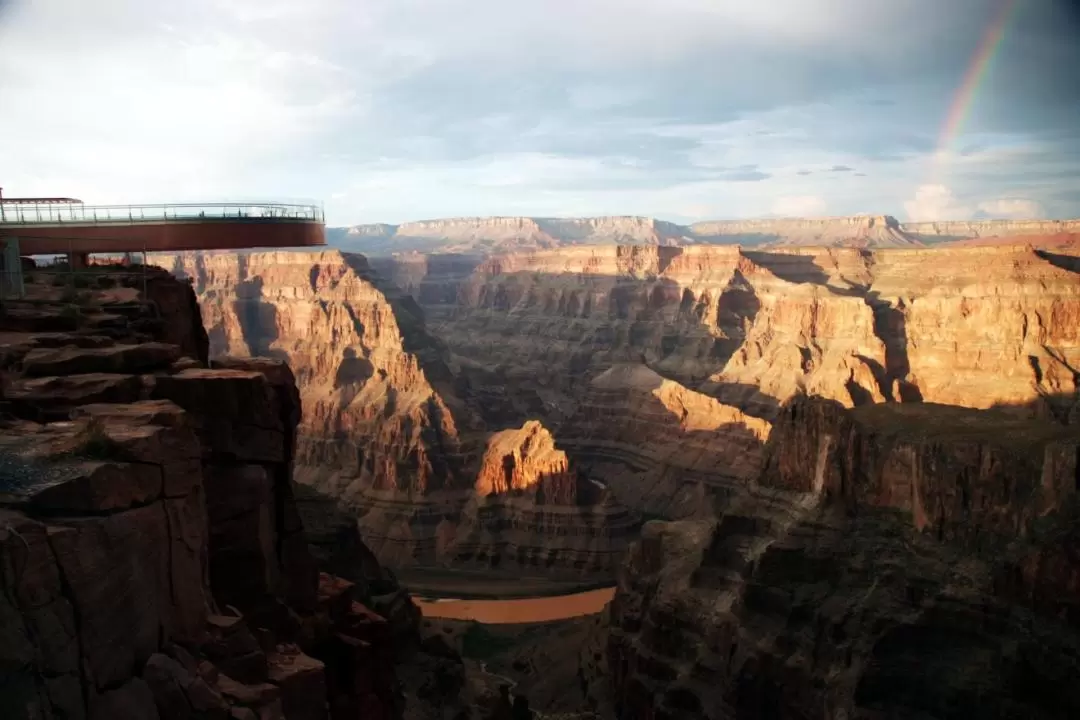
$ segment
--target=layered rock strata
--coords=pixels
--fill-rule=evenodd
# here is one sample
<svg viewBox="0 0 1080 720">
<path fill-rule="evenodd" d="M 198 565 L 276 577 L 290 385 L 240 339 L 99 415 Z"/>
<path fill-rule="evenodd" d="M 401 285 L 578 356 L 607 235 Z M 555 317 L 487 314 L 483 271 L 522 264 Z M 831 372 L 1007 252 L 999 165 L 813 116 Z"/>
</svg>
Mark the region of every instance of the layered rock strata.
<svg viewBox="0 0 1080 720">
<path fill-rule="evenodd" d="M 922 250 L 787 249 L 588 247 L 497 257 L 485 262 L 459 290 L 455 309 L 433 306 L 446 319 L 435 328 L 456 357 L 465 392 L 481 393 L 491 420 L 516 421 L 536 416 L 552 424 L 573 414 L 589 382 L 618 362 L 641 362 L 667 378 L 767 420 L 779 403 L 801 391 L 819 394 L 852 405 L 889 400 L 923 400 L 979 407 L 1028 404 L 1040 412 L 1058 412 L 1075 397 L 1080 351 L 1075 330 L 1080 312 L 1080 278 L 1075 270 L 1023 244 L 998 247 Z"/>
<path fill-rule="evenodd" d="M 799 245 L 882 248 L 920 246 L 921 242 L 910 234 L 894 217 L 887 215 L 849 217 L 797 218 L 699 222 L 690 226 L 691 235 L 699 241 L 721 244 L 736 243 L 744 245 Z"/>
<path fill-rule="evenodd" d="M 403 699 L 393 669 L 397 643 L 385 620 L 362 603 L 369 596 L 347 581 L 317 572 L 298 515 L 290 474 L 300 407 L 289 367 L 273 360 L 235 360 L 213 369 L 204 366 L 206 339 L 191 290 L 163 273 L 147 272 L 166 303 L 140 293 L 146 276 L 96 273 L 80 275 L 78 305 L 46 275 L 28 275 L 28 299 L 7 303 L 1 316 L 5 415 L 0 426 L 0 635 L 0 715 L 6 718 L 253 718 L 402 717 Z"/>
<path fill-rule="evenodd" d="M 1075 556 L 1080 437 L 1074 428 L 1005 414 L 930 404 L 883 404 L 850 409 L 820 398 L 794 400 L 780 411 L 759 480 L 729 500 L 716 520 L 646 524 L 642 540 L 631 550 L 612 605 L 606 662 L 611 673 L 617 716 L 625 718 L 687 718 L 1070 717 L 1080 711 L 1080 633 Z"/>
<path fill-rule="evenodd" d="M 564 444 L 594 483 L 602 484 L 624 503 L 652 515 L 684 517 L 709 509 L 708 495 L 745 484 L 759 473 L 763 447 L 770 430 L 770 423 L 664 378 L 643 364 L 620 364 L 593 378 L 574 415 L 563 426 Z"/>
<path fill-rule="evenodd" d="M 634 517 L 590 489 L 554 476 L 540 485 L 549 491 L 544 498 L 500 491 L 498 501 L 487 499 L 485 449 L 510 437 L 500 432 L 522 424 L 510 416 L 486 424 L 479 395 L 453 367 L 446 346 L 429 332 L 422 309 L 410 295 L 375 275 L 362 257 L 336 253 L 283 253 L 160 256 L 157 261 L 192 281 L 203 305 L 212 356 L 263 353 L 286 359 L 296 374 L 303 407 L 296 457 L 296 476 L 358 517 L 363 538 L 382 562 L 398 566 L 474 561 L 488 567 L 507 558 L 509 566 L 521 561 L 575 572 L 600 568 L 609 573 Z"/>
<path fill-rule="evenodd" d="M 943 241 L 968 238 L 1011 237 L 1028 235 L 1049 236 L 1064 234 L 1080 234 L 1080 220 L 983 220 L 979 221 L 944 221 L 904 223 L 900 226 L 904 232 L 929 241 Z"/>
<path fill-rule="evenodd" d="M 939 241 L 944 234 L 951 238 L 980 234 L 1013 235 L 1023 232 L 1079 232 L 1077 221 L 994 221 L 959 223 L 924 223 L 902 224 L 889 214 L 860 216 L 759 219 L 698 222 L 687 226 L 644 217 L 543 218 L 517 217 L 452 218 L 394 225 L 378 224 L 328 229 L 329 242 L 343 249 L 378 256 L 412 252 L 490 254 L 555 248 L 576 245 L 634 244 L 662 246 L 700 244 L 763 246 L 805 245 L 845 247 L 910 247 L 922 245 L 922 240 Z"/>
<path fill-rule="evenodd" d="M 346 228 L 331 228 L 328 233 L 331 243 L 344 249 L 375 255 L 412 251 L 445 252 L 479 252 L 485 254 L 495 251 L 550 248 L 568 244 L 602 244 L 606 243 L 671 245 L 677 243 L 687 233 L 687 228 L 652 218 L 629 216 L 586 218 L 474 217 L 411 222 L 400 225 L 362 225 Z"/>
<path fill-rule="evenodd" d="M 537 421 L 528 421 L 520 428 L 492 434 L 476 477 L 474 489 L 457 522 L 444 521 L 437 530 L 438 540 L 455 567 L 472 565 L 554 575 L 568 570 L 610 576 L 641 522 L 638 515 L 615 501 L 605 486 L 572 466 L 566 454 L 555 446 L 554 436 Z"/>
<path fill-rule="evenodd" d="M 1080 282 L 1076 270 L 1024 244 L 990 248 L 873 251 L 843 248 L 794 248 L 754 251 L 732 247 L 583 246 L 491 257 L 465 275 L 474 258 L 413 256 L 379 266 L 423 300 L 420 304 L 373 273 L 363 259 L 331 253 L 281 253 L 177 257 L 170 266 L 192 277 L 208 309 L 206 318 L 215 352 L 271 352 L 287 358 L 296 371 L 306 411 L 300 429 L 298 476 L 360 515 L 362 533 L 380 559 L 401 566 L 507 556 L 494 547 L 520 544 L 489 532 L 532 523 L 538 555 L 551 550 L 541 513 L 526 523 L 516 506 L 536 499 L 517 497 L 489 520 L 473 488 L 490 435 L 538 419 L 551 433 L 577 473 L 604 486 L 607 502 L 666 517 L 689 517 L 756 473 L 769 425 L 782 402 L 806 392 L 855 406 L 885 402 L 939 402 L 981 408 L 1003 406 L 1017 413 L 1067 421 L 1076 415 Z M 595 384 L 606 372 L 634 365 L 658 376 L 662 394 L 634 383 Z M 612 524 L 601 534 L 621 536 L 625 516 L 605 511 Z M 572 516 L 580 511 L 573 505 L 559 505 L 559 513 Z M 607 378 L 635 376 L 619 370 Z"/>
</svg>

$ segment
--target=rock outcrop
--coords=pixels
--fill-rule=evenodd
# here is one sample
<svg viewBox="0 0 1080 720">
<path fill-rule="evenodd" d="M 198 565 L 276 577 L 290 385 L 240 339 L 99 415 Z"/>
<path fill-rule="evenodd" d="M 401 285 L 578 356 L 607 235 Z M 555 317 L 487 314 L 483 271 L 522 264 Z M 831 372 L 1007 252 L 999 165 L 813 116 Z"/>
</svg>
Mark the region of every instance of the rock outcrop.
<svg viewBox="0 0 1080 720">
<path fill-rule="evenodd" d="M 297 479 L 336 499 L 366 519 L 362 528 L 373 549 L 384 559 L 434 561 L 434 538 L 398 532 L 397 527 L 425 526 L 424 518 L 453 513 L 471 488 L 465 449 L 456 419 L 445 399 L 454 400 L 452 387 L 435 388 L 448 377 L 435 342 L 423 332 L 422 322 L 402 303 L 393 303 L 363 275 L 367 270 L 362 257 L 346 257 L 336 252 L 304 253 L 280 252 L 240 254 L 192 254 L 156 260 L 184 277 L 191 277 L 204 310 L 211 356 L 269 354 L 285 359 L 296 374 L 304 411 L 299 425 L 296 464 Z"/>
<path fill-rule="evenodd" d="M 218 368 L 205 366 L 206 338 L 191 288 L 154 269 L 109 273 L 97 269 L 78 276 L 80 292 L 52 286 L 50 273 L 30 273 L 26 300 L 8 301 L 0 314 L 5 395 L 0 430 L 0 712 L 4 718 L 138 719 L 403 717 L 404 698 L 394 670 L 402 634 L 417 633 L 415 608 L 396 629 L 366 604 L 373 599 L 372 588 L 317 571 L 298 512 L 291 473 L 301 408 L 291 371 L 281 361 L 262 359 L 223 360 Z M 412 603 L 386 579 L 379 588 L 399 606 Z"/>
<path fill-rule="evenodd" d="M 363 257 L 331 252 L 192 254 L 155 259 L 178 274 L 192 279 L 203 306 L 211 356 L 265 354 L 285 359 L 295 372 L 304 412 L 299 425 L 295 477 L 337 501 L 357 517 L 363 538 L 382 562 L 397 566 L 476 562 L 488 567 L 507 559 L 504 569 L 519 561 L 573 572 L 612 571 L 615 558 L 624 548 L 636 518 L 592 488 L 572 474 L 553 472 L 541 485 L 541 497 L 523 495 L 518 487 L 487 500 L 491 488 L 476 490 L 494 476 L 484 460 L 486 448 L 502 445 L 524 421 L 510 414 L 487 423 L 481 395 L 454 367 L 447 347 L 428 330 L 424 312 L 414 299 L 372 272 Z M 438 262 L 429 259 L 422 267 L 438 272 Z M 456 278 L 459 266 L 450 262 L 447 275 Z M 401 278 L 409 277 L 409 266 L 402 266 Z"/>
<path fill-rule="evenodd" d="M 646 524 L 642 540 L 631 550 L 611 609 L 607 657 L 618 718 L 686 718 L 1071 717 L 1080 712 L 1080 634 L 1076 554 L 1080 437 L 1076 428 L 1001 413 L 929 404 L 890 403 L 847 409 L 833 401 L 799 398 L 778 413 L 764 469 L 756 482 L 729 498 L 717 520 Z"/>
<path fill-rule="evenodd" d="M 572 571 L 610 577 L 641 522 L 639 516 L 615 501 L 603 484 L 573 468 L 565 452 L 556 448 L 553 435 L 537 421 L 528 421 L 522 427 L 494 433 L 489 439 L 475 483 L 474 492 L 463 507 L 458 521 L 445 520 L 436 531 L 443 554 L 451 558 L 455 567 L 474 565 L 496 568 L 541 569 L 551 575 Z"/>
</svg>

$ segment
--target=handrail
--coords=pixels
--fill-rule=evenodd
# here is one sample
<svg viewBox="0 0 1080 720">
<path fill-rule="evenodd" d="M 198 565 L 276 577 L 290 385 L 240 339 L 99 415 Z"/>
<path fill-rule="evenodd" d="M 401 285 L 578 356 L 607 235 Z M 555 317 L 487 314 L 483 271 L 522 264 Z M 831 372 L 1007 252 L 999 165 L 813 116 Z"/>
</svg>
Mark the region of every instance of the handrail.
<svg viewBox="0 0 1080 720">
<path fill-rule="evenodd" d="M 4 204 L 0 205 L 0 225 L 25 225 L 66 223 L 93 224 L 138 223 L 177 220 L 224 219 L 271 219 L 324 222 L 324 211 L 320 206 L 284 203 L 192 203 L 90 206 L 81 204 Z"/>
</svg>

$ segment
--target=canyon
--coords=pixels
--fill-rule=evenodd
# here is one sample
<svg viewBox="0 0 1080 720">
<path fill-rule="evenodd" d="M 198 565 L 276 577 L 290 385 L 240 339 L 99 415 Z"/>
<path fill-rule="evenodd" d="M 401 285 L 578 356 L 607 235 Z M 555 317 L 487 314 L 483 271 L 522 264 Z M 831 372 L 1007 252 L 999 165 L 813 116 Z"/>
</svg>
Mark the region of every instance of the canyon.
<svg viewBox="0 0 1080 720">
<path fill-rule="evenodd" d="M 3 461 L 22 470 L 4 475 L 4 618 L 18 619 L 4 680 L 39 717 L 136 717 L 177 697 L 240 717 L 431 717 L 435 706 L 464 709 L 499 704 L 492 684 L 509 680 L 552 711 L 621 718 L 1071 717 L 1080 711 L 1076 512 L 1080 473 L 1080 285 L 1076 256 L 1019 239 L 987 245 L 894 248 L 583 244 L 498 253 L 408 253 L 373 259 L 338 251 L 180 254 L 152 258 L 181 282 L 153 270 L 143 298 L 136 278 L 71 293 L 91 304 L 74 315 L 11 304 L 3 313 Z M 525 634 L 501 666 L 461 658 L 451 630 L 423 619 L 396 577 L 426 574 L 496 595 L 508 586 L 616 587 L 602 614 Z M 123 599 L 107 608 L 88 583 L 104 577 Z M 531 619 L 561 617 L 554 603 L 526 600 Z M 137 631 L 119 638 L 120 616 L 131 616 Z M 56 295 L 58 289 L 35 280 L 30 292 Z M 491 605 L 492 618 L 514 608 Z"/>
<path fill-rule="evenodd" d="M 295 371 L 305 410 L 299 429 L 296 478 L 345 503 L 360 519 L 361 532 L 378 557 L 390 565 L 512 567 L 609 576 L 645 517 L 684 518 L 712 512 L 709 499 L 729 493 L 759 475 L 773 420 L 784 402 L 806 393 L 853 406 L 885 402 L 926 402 L 1005 411 L 1065 422 L 1076 416 L 1080 351 L 1080 286 L 1074 269 L 1023 243 L 995 247 L 922 249 L 788 248 L 749 250 L 737 247 L 577 246 L 488 257 L 408 254 L 372 260 L 337 251 L 173 256 L 157 262 L 195 283 L 213 355 L 267 354 L 285 360 Z"/>
<path fill-rule="evenodd" d="M 163 266 L 191 280 L 202 307 L 212 355 L 266 355 L 287 361 L 296 375 L 304 413 L 299 424 L 295 478 L 337 500 L 358 517 L 361 534 L 381 561 L 396 567 L 453 565 L 516 573 L 526 568 L 547 576 L 612 576 L 614 565 L 636 531 L 639 518 L 575 468 L 543 424 L 521 417 L 485 418 L 479 392 L 473 392 L 451 368 L 452 358 L 444 342 L 427 330 L 423 309 L 408 295 L 377 277 L 363 257 L 329 251 L 317 253 L 192 254 L 154 259 Z"/>
<path fill-rule="evenodd" d="M 26 290 L 19 299 L 5 298 L 0 318 L 0 674 L 0 716 L 17 720 L 88 718 L 92 720 L 402 718 L 407 699 L 417 719 L 461 704 L 461 658 L 425 651 L 416 606 L 360 541 L 354 523 L 335 516 L 334 503 L 307 495 L 301 504 L 292 474 L 300 401 L 289 366 L 270 358 L 207 358 L 208 341 L 192 289 L 160 270 L 107 267 L 79 273 L 32 270 L 25 275 Z M 337 558 L 315 550 L 329 532 Z M 330 574 L 336 559 L 350 579 Z"/>
<path fill-rule="evenodd" d="M 848 409 L 834 401 L 800 397 L 785 405 L 775 424 L 763 473 L 731 499 L 717 520 L 648 523 L 629 555 L 608 613 L 604 682 L 612 686 L 611 711 L 618 718 L 858 718 L 1073 717 L 1080 708 L 1076 557 L 1080 435 L 1075 428 L 993 411 L 920 403 L 883 403 Z"/>
<path fill-rule="evenodd" d="M 672 246 L 706 244 L 757 246 L 812 246 L 873 248 L 914 247 L 973 238 L 1011 238 L 1026 236 L 1053 242 L 1053 238 L 1080 233 L 1079 220 L 986 220 L 901 223 L 891 215 L 864 215 L 844 217 L 794 218 L 704 221 L 684 225 L 642 216 L 608 216 L 584 218 L 498 217 L 450 218 L 392 225 L 384 223 L 328 228 L 328 241 L 342 250 L 374 256 L 406 252 L 485 254 L 555 248 L 569 245 L 640 244 Z"/>
</svg>

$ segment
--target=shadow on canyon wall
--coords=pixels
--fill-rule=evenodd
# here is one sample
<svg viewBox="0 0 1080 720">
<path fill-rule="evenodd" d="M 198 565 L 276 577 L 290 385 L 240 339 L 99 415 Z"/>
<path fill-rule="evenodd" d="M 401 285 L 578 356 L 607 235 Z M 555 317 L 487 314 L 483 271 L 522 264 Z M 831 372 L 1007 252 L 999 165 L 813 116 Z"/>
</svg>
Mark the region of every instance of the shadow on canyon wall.
<svg viewBox="0 0 1080 720">
<path fill-rule="evenodd" d="M 240 281 L 235 291 L 234 311 L 239 322 L 242 337 L 252 356 L 272 357 L 288 362 L 288 356 L 285 351 L 271 347 L 279 338 L 278 311 L 274 305 L 263 300 L 263 289 L 264 281 L 260 276 Z M 244 268 L 247 262 L 242 262 L 240 277 L 246 275 Z"/>
<path fill-rule="evenodd" d="M 1047 250 L 1036 249 L 1035 254 L 1058 268 L 1073 272 L 1080 272 L 1080 255 L 1072 255 L 1052 252 Z"/>
</svg>

